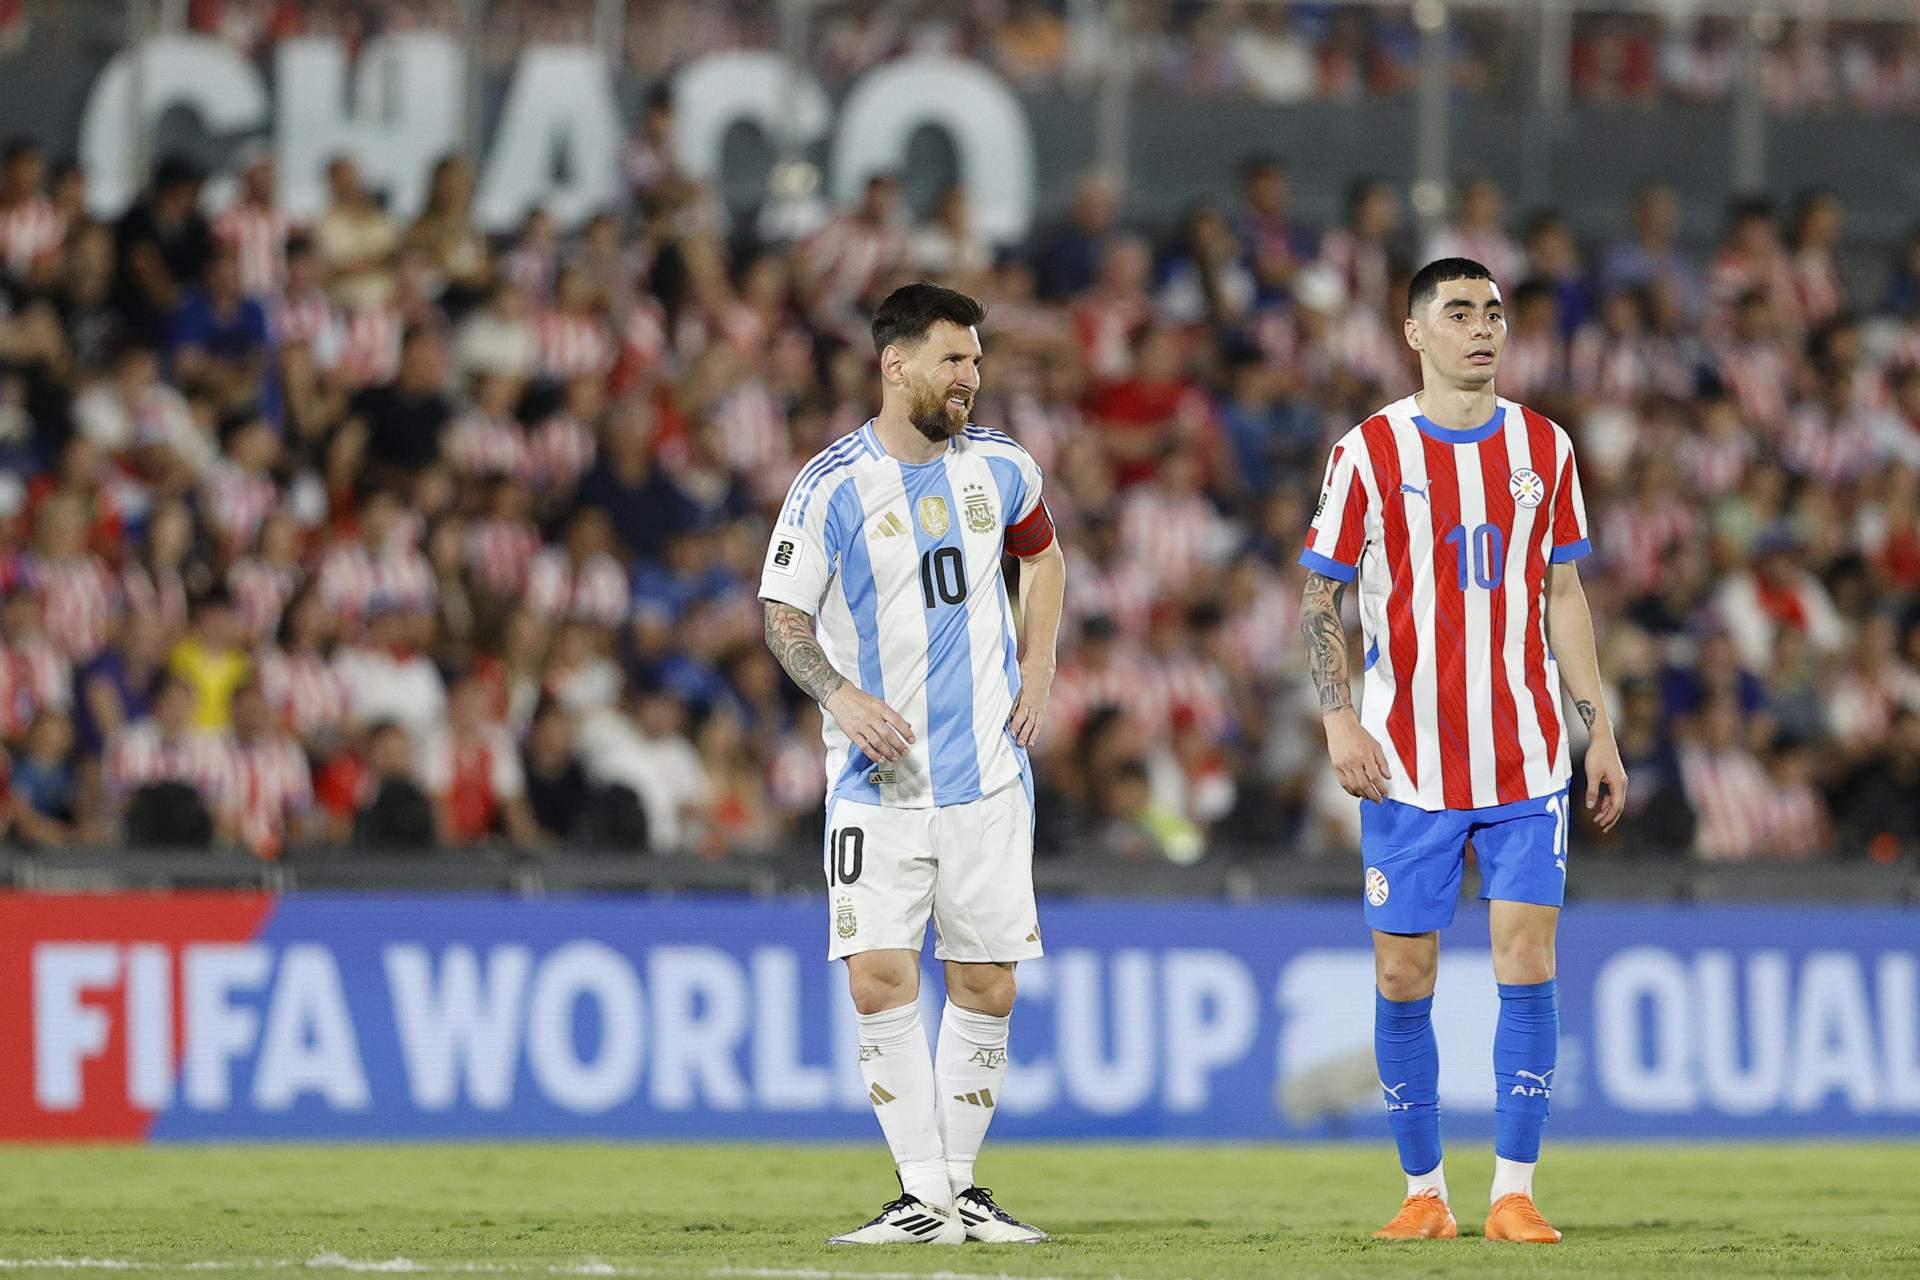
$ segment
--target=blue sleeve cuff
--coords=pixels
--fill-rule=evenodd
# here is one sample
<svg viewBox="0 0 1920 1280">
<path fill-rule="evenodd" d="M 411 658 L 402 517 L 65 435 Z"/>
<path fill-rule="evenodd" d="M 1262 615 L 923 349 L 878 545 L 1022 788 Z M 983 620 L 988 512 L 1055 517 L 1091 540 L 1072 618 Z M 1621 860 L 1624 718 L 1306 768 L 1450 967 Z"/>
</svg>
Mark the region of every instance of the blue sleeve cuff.
<svg viewBox="0 0 1920 1280">
<path fill-rule="evenodd" d="M 1303 549 L 1299 557 L 1299 563 L 1326 577 L 1345 583 L 1350 583 L 1356 578 L 1357 570 L 1355 566 L 1348 565 L 1309 549 Z"/>
<path fill-rule="evenodd" d="M 1551 551 L 1550 562 L 1554 564 L 1568 563 L 1590 555 L 1593 550 L 1589 539 L 1581 539 L 1580 541 L 1556 547 Z"/>
</svg>

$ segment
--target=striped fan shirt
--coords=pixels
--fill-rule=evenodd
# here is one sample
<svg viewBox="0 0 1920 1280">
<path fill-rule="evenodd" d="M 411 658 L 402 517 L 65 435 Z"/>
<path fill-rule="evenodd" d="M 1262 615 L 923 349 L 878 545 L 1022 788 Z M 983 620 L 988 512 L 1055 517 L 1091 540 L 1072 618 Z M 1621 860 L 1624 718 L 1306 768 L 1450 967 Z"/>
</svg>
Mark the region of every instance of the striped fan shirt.
<svg viewBox="0 0 1920 1280">
<path fill-rule="evenodd" d="M 1488 421 L 1475 429 L 1448 430 L 1424 418 L 1414 397 L 1390 405 L 1339 440 L 1334 449 L 1300 563 L 1329 578 L 1357 583 L 1366 656 L 1360 718 L 1391 761 L 1389 798 L 1429 810 L 1482 808 L 1548 795 L 1566 784 L 1571 771 L 1556 664 L 1546 645 L 1547 566 L 1586 556 L 1592 548 L 1570 439 L 1556 423 L 1503 398 Z"/>
</svg>

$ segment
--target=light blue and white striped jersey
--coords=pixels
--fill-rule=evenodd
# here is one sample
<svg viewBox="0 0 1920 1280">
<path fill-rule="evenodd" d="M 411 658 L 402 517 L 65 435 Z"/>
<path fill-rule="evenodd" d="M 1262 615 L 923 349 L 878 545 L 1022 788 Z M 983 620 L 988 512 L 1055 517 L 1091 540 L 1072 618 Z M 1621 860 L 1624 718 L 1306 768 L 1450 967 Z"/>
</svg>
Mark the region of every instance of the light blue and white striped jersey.
<svg viewBox="0 0 1920 1280">
<path fill-rule="evenodd" d="M 842 798 L 894 807 L 938 806 L 971 802 L 1021 777 L 1027 756 L 1006 727 L 1020 686 L 1015 632 L 1001 565 L 1010 526 L 1018 549 L 1033 555 L 1051 540 L 1042 502 L 1040 470 L 1025 450 L 1001 432 L 969 425 L 934 462 L 910 465 L 885 453 L 870 422 L 818 454 L 795 478 L 771 541 L 758 594 L 813 614 L 820 646 L 834 667 L 898 711 L 914 729 L 916 741 L 899 761 L 878 764 L 851 743 L 830 716 L 824 716 L 829 791 Z"/>
</svg>

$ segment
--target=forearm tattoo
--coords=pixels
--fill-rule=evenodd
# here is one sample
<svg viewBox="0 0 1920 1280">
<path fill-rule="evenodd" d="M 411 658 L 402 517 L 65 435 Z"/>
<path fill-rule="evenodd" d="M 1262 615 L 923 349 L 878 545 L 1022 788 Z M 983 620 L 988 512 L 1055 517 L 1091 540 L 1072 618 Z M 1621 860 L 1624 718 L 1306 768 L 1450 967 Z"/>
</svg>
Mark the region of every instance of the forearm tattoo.
<svg viewBox="0 0 1920 1280">
<path fill-rule="evenodd" d="M 1323 714 L 1351 706 L 1347 641 L 1341 615 L 1341 601 L 1346 585 L 1317 573 L 1310 573 L 1304 591 L 1300 625 L 1313 681 L 1317 689 Z"/>
<path fill-rule="evenodd" d="M 817 702 L 823 702 L 848 682 L 831 665 L 816 640 L 811 619 L 799 609 L 780 603 L 769 601 L 764 603 L 765 637 L 768 647 L 795 683 Z"/>
<path fill-rule="evenodd" d="M 1596 720 L 1597 714 L 1594 704 L 1587 700 L 1576 700 L 1575 705 L 1576 710 L 1589 732 L 1593 729 Z"/>
</svg>

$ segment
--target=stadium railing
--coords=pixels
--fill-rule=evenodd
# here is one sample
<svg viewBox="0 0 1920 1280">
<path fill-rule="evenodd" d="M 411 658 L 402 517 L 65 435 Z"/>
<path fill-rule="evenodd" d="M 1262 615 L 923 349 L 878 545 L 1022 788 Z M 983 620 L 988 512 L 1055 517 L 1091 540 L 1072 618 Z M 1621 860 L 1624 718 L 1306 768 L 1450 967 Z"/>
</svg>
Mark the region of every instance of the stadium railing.
<svg viewBox="0 0 1920 1280">
<path fill-rule="evenodd" d="M 559 851 L 530 856 L 502 850 L 429 852 L 298 851 L 275 863 L 240 854 L 137 849 L 54 852 L 0 851 L 0 887 L 45 893 L 201 889 L 248 889 L 274 893 L 306 891 L 460 891 L 527 895 L 591 893 L 728 894 L 762 897 L 819 892 L 818 851 L 795 846 L 774 856 L 720 861 Z M 1705 863 L 1679 858 L 1620 858 L 1592 855 L 1582 862 L 1569 888 L 1569 900 L 1657 903 L 1739 902 L 1820 902 L 1920 906 L 1920 866 L 1904 863 Z M 1356 890 L 1355 863 L 1349 859 L 1240 856 L 1225 849 L 1192 866 L 1121 862 L 1093 855 L 1044 857 L 1035 862 L 1035 883 L 1042 897 L 1181 898 L 1236 901 L 1351 897 Z M 1469 871 L 1462 895 L 1477 895 L 1477 878 Z"/>
</svg>

